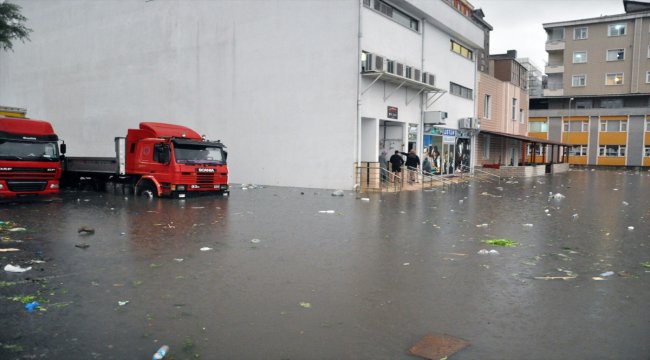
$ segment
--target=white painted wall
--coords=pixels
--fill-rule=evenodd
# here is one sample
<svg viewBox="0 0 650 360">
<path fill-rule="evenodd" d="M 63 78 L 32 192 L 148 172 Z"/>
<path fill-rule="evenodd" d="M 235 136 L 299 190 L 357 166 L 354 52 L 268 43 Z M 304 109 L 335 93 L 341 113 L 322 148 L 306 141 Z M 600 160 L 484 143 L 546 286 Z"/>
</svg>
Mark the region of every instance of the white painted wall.
<svg viewBox="0 0 650 360">
<path fill-rule="evenodd" d="M 32 29 L 31 42 L 15 44 L 15 52 L 0 53 L 0 104 L 27 108 L 29 117 L 48 119 L 68 145 L 68 155 L 110 156 L 113 152 L 113 137 L 126 135 L 126 128 L 137 126 L 139 121 L 156 121 L 182 123 L 213 139 L 220 139 L 228 146 L 232 183 L 248 182 L 273 185 L 336 188 L 352 188 L 352 165 L 356 158 L 357 31 L 358 5 L 357 1 L 263 1 L 249 0 L 227 1 L 141 1 L 30 0 L 18 2 Z"/>
<path fill-rule="evenodd" d="M 470 47 L 483 45 L 483 33 L 467 19 L 441 1 L 419 0 L 395 0 L 396 4 L 429 22 L 417 33 L 360 4 L 362 0 L 323 1 L 319 0 L 241 0 L 233 1 L 211 0 L 131 0 L 109 1 L 68 0 L 17 0 L 32 29 L 31 42 L 15 44 L 15 52 L 0 52 L 0 104 L 27 108 L 29 117 L 49 120 L 68 145 L 69 156 L 110 156 L 113 152 L 113 139 L 144 120 L 185 124 L 212 139 L 220 139 L 228 146 L 231 182 L 273 185 L 350 189 L 354 185 L 353 164 L 362 157 L 376 160 L 379 148 L 358 150 L 358 141 L 375 141 L 370 131 L 364 140 L 359 132 L 361 117 L 386 121 L 388 105 L 398 107 L 401 136 L 406 144 L 406 123 L 421 124 L 422 103 L 412 90 L 401 88 L 388 97 L 396 86 L 379 81 L 361 97 L 357 113 L 357 88 L 365 89 L 372 81 L 364 77 L 359 81 L 359 50 L 373 51 L 437 75 L 437 86 L 448 91 L 449 80 L 474 89 L 475 64 L 448 50 L 451 37 Z M 457 118 L 473 116 L 473 102 L 446 94 L 429 109 L 449 112 L 449 127 L 457 128 Z"/>
</svg>

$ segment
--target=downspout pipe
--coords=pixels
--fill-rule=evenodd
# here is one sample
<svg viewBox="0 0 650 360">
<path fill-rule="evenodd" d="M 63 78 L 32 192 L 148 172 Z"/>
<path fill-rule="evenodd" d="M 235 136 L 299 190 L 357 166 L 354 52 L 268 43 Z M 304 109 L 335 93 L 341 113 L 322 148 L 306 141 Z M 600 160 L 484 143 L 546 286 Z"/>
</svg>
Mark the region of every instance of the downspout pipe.
<svg viewBox="0 0 650 360">
<path fill-rule="evenodd" d="M 357 133 L 357 166 L 360 167 L 361 165 L 361 151 L 362 147 L 361 140 L 361 118 L 360 113 L 361 95 L 360 91 L 361 75 L 361 45 L 362 31 L 361 20 L 362 0 L 358 0 L 358 31 L 357 48 L 357 52 L 355 57 L 357 62 L 357 96 L 356 111 Z"/>
</svg>

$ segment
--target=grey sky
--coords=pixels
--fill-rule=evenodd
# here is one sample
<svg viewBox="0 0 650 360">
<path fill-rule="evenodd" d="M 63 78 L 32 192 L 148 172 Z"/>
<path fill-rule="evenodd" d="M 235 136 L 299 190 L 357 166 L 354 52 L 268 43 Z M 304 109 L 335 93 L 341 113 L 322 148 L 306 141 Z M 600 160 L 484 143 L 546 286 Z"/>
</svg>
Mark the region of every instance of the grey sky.
<svg viewBox="0 0 650 360">
<path fill-rule="evenodd" d="M 518 51 L 518 57 L 529 57 L 542 71 L 548 56 L 545 50 L 546 34 L 542 26 L 543 23 L 598 17 L 602 15 L 624 14 L 623 0 L 469 0 L 477 8 L 482 8 L 485 15 L 485 20 L 492 25 L 490 52 L 494 54 L 504 53 L 511 48 Z"/>
</svg>

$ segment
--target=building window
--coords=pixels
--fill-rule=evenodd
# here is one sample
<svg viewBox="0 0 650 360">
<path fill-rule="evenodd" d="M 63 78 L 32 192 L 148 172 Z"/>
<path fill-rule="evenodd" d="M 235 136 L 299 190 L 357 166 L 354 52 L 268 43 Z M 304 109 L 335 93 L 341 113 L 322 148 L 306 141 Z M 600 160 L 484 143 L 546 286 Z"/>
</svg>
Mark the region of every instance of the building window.
<svg viewBox="0 0 650 360">
<path fill-rule="evenodd" d="M 647 71 L 646 74 L 646 83 L 650 83 L 650 71 Z"/>
<path fill-rule="evenodd" d="M 516 98 L 512 98 L 512 121 L 514 121 L 516 120 L 517 108 L 518 108 L 517 103 L 518 103 Z"/>
<path fill-rule="evenodd" d="M 608 26 L 608 36 L 622 36 L 626 34 L 626 24 L 624 23 L 620 23 L 616 24 L 612 24 Z"/>
<path fill-rule="evenodd" d="M 535 155 L 541 155 L 543 154 L 542 150 L 543 146 L 542 144 L 531 144 L 531 145 L 527 147 L 527 154 L 531 157 L 534 151 Z"/>
<path fill-rule="evenodd" d="M 603 132 L 627 132 L 627 120 L 601 120 L 600 125 L 600 131 Z"/>
<path fill-rule="evenodd" d="M 625 59 L 625 50 L 623 49 L 610 49 L 612 50 L 607 50 L 606 60 L 609 61 L 621 61 Z"/>
<path fill-rule="evenodd" d="M 563 123 L 563 132 L 588 132 L 589 125 L 589 121 L 570 121 L 564 120 Z"/>
<path fill-rule="evenodd" d="M 483 151 L 483 159 L 489 159 L 490 155 L 490 139 L 491 141 L 490 135 L 486 135 L 484 136 Z"/>
<path fill-rule="evenodd" d="M 381 0 L 374 0 L 374 9 L 390 18 L 396 22 L 415 31 L 419 31 L 419 21 L 415 18 L 405 13 L 391 5 Z M 364 0 L 364 5 L 370 6 L 370 1 Z"/>
<path fill-rule="evenodd" d="M 491 95 L 487 95 L 487 93 L 484 98 L 484 118 L 489 119 L 491 118 Z"/>
<path fill-rule="evenodd" d="M 586 75 L 576 75 L 572 76 L 572 87 L 582 87 L 586 86 Z"/>
<path fill-rule="evenodd" d="M 573 145 L 569 147 L 569 155 L 572 156 L 587 156 L 587 145 Z"/>
<path fill-rule="evenodd" d="M 588 28 L 586 27 L 579 27 L 574 29 L 574 40 L 578 40 L 587 39 L 588 37 Z"/>
<path fill-rule="evenodd" d="M 471 60 L 473 60 L 473 51 L 454 41 L 455 40 L 450 40 L 451 44 L 451 51 L 452 51 L 462 56 Z"/>
<path fill-rule="evenodd" d="M 468 99 L 472 100 L 473 98 L 473 90 L 454 83 L 450 81 L 450 94 L 462 97 Z"/>
<path fill-rule="evenodd" d="M 600 146 L 599 147 L 599 156 L 608 157 L 624 157 L 626 148 L 625 145 L 602 145 Z"/>
<path fill-rule="evenodd" d="M 520 124 L 524 124 L 525 122 L 524 110 L 523 109 L 519 109 L 519 120 Z"/>
<path fill-rule="evenodd" d="M 577 51 L 573 53 L 573 63 L 586 63 L 587 61 L 587 52 L 585 51 Z"/>
<path fill-rule="evenodd" d="M 646 126 L 645 130 L 646 132 L 650 132 L 650 119 L 646 120 L 645 124 Z"/>
<path fill-rule="evenodd" d="M 649 44 L 648 49 L 647 57 L 650 58 L 650 46 Z"/>
<path fill-rule="evenodd" d="M 606 85 L 621 85 L 623 84 L 623 80 L 624 74 L 622 73 L 610 73 L 606 74 Z"/>
<path fill-rule="evenodd" d="M 644 151 L 644 156 L 646 157 L 650 157 L 650 146 L 645 146 Z"/>
<path fill-rule="evenodd" d="M 534 121 L 528 123 L 528 131 L 531 132 L 548 132 L 548 123 L 544 121 Z"/>
</svg>

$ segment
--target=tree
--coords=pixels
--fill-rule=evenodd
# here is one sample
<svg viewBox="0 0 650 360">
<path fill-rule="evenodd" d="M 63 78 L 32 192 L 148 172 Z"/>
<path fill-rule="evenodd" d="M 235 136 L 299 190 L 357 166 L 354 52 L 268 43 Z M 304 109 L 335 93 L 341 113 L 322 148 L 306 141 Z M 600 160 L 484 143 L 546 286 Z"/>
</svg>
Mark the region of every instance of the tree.
<svg viewBox="0 0 650 360">
<path fill-rule="evenodd" d="M 7 2 L 4 0 L 0 0 L 0 50 L 13 50 L 13 40 L 18 39 L 24 43 L 26 39 L 29 40 L 29 33 L 33 31 L 23 24 L 28 19 L 20 13 L 21 7 L 17 5 Z"/>
</svg>

